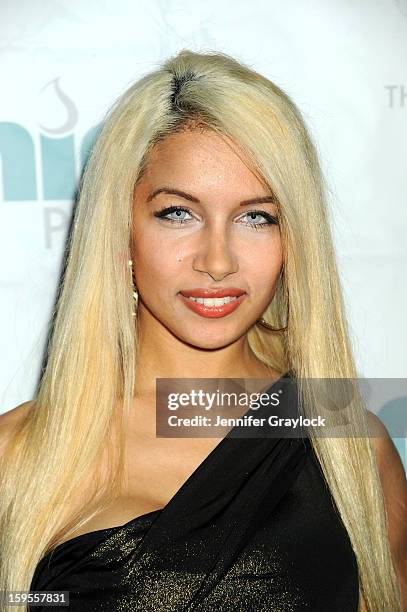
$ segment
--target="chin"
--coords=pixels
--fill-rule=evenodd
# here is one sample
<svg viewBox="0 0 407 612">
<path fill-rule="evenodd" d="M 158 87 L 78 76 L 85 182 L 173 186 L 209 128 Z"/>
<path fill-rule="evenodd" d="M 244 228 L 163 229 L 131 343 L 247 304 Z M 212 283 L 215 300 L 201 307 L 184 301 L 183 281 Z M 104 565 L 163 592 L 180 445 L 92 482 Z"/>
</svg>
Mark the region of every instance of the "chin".
<svg viewBox="0 0 407 612">
<path fill-rule="evenodd" d="M 236 341 L 243 333 L 226 333 L 228 332 L 220 333 L 218 330 L 215 334 L 207 330 L 201 332 L 195 329 L 193 333 L 186 335 L 184 334 L 181 339 L 188 344 L 197 348 L 206 349 L 218 349 L 223 348 Z"/>
</svg>

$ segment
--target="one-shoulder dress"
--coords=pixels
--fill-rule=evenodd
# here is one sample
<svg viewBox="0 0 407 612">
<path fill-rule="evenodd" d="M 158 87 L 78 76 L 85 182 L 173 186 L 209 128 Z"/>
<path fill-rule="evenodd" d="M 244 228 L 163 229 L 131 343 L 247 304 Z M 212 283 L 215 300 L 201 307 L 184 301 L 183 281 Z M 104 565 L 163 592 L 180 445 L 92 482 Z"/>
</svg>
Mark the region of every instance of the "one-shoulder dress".
<svg viewBox="0 0 407 612">
<path fill-rule="evenodd" d="M 236 425 L 221 440 L 181 487 L 164 508 L 138 516 L 123 525 L 86 533 L 61 543 L 42 558 L 35 569 L 30 591 L 69 591 L 69 607 L 33 606 L 32 611 L 67 610 L 71 612 L 251 612 L 264 611 L 287 612 L 357 612 L 359 599 L 359 578 L 356 558 L 349 538 L 308 437 L 244 437 Z M 267 389 L 268 394 L 292 389 L 293 378 L 288 371 Z M 269 415 L 270 407 L 265 404 L 256 411 L 258 417 Z"/>
</svg>

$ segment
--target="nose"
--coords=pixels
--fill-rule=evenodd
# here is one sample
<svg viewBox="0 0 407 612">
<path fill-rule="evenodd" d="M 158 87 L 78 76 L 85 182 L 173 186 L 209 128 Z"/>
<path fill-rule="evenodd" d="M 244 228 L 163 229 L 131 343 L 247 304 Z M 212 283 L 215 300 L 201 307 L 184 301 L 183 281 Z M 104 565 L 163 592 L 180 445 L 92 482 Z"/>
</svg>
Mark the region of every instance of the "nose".
<svg viewBox="0 0 407 612">
<path fill-rule="evenodd" d="M 200 234 L 197 252 L 194 258 L 193 266 L 194 270 L 208 274 L 216 281 L 220 281 L 228 275 L 238 271 L 238 264 L 237 257 L 230 243 L 230 238 L 225 230 L 213 228 L 212 230 L 207 226 Z"/>
</svg>

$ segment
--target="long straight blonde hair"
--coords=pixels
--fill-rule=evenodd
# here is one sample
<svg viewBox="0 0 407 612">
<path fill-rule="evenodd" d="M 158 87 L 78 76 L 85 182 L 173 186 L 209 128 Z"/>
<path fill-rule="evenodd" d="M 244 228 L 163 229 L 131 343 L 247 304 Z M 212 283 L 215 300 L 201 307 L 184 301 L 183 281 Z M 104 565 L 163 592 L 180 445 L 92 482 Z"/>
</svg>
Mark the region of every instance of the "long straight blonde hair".
<svg viewBox="0 0 407 612">
<path fill-rule="evenodd" d="M 255 172 L 277 196 L 284 254 L 283 272 L 275 296 L 263 316 L 277 326 L 284 325 L 290 302 L 287 333 L 274 336 L 255 324 L 247 333 L 251 348 L 260 359 L 281 373 L 290 369 L 298 379 L 327 378 L 357 378 L 344 311 L 325 197 L 325 190 L 315 146 L 300 113 L 288 95 L 262 75 L 224 53 L 197 53 L 184 49 L 133 84 L 110 109 L 85 168 L 80 187 L 52 328 L 47 347 L 47 358 L 33 406 L 13 434 L 0 465 L 0 590 L 29 590 L 34 570 L 41 557 L 98 513 L 120 492 L 123 482 L 125 434 L 137 373 L 138 337 L 137 321 L 132 315 L 133 302 L 131 279 L 127 264 L 130 254 L 134 186 L 144 170 L 152 147 L 168 135 L 195 123 L 234 139 Z M 369 437 L 345 437 L 331 438 L 311 437 L 314 448 L 349 536 L 358 562 L 360 590 L 370 612 L 394 612 L 401 609 L 399 587 L 389 548 L 385 510 L 375 456 Z M 94 487 L 89 501 L 76 516 L 67 516 L 66 508 L 91 474 Z M 312 415 L 316 405 L 312 390 L 300 387 L 304 415 Z M 355 399 L 352 408 L 356 423 L 364 421 L 366 411 L 361 400 Z M 107 452 L 108 472 L 103 479 L 97 468 Z"/>
</svg>

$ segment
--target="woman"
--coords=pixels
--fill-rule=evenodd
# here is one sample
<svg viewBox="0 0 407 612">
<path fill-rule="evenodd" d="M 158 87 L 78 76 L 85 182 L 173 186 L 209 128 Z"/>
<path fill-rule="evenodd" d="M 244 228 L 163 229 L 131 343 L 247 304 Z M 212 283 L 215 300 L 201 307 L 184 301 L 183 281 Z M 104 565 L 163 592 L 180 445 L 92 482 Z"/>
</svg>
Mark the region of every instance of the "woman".
<svg viewBox="0 0 407 612">
<path fill-rule="evenodd" d="M 302 413 L 311 415 L 316 402 L 311 389 L 299 382 L 315 377 L 350 378 L 357 376 L 347 331 L 318 162 L 312 141 L 293 102 L 275 84 L 223 53 L 200 54 L 184 50 L 132 86 L 111 110 L 89 159 L 83 178 L 46 364 L 35 399 L 2 416 L 2 454 L 0 500 L 0 589 L 70 591 L 70 610 L 345 610 L 402 611 L 401 584 L 405 590 L 406 544 L 406 487 L 403 467 L 388 434 L 370 412 L 368 419 L 380 429 L 380 438 L 351 437 L 293 439 L 159 438 L 155 435 L 156 378 L 226 378 L 269 379 L 268 392 L 297 380 Z M 196 303 L 203 295 L 217 296 L 222 289 L 236 304 Z M 367 412 L 359 399 L 351 405 L 355 423 L 362 422 Z"/>
</svg>

